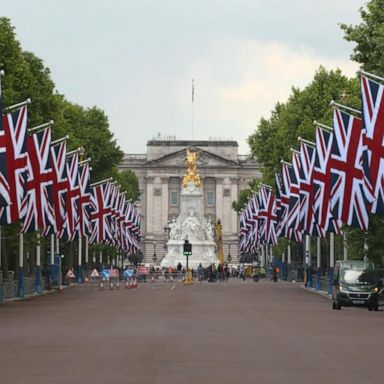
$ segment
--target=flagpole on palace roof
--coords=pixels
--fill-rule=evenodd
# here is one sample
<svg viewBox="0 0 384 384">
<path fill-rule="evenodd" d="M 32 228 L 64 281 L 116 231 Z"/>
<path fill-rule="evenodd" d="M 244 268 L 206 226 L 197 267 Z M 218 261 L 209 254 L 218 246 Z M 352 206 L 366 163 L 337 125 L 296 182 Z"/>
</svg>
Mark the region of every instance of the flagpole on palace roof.
<svg viewBox="0 0 384 384">
<path fill-rule="evenodd" d="M 192 79 L 192 142 L 194 139 L 194 79 Z"/>
</svg>

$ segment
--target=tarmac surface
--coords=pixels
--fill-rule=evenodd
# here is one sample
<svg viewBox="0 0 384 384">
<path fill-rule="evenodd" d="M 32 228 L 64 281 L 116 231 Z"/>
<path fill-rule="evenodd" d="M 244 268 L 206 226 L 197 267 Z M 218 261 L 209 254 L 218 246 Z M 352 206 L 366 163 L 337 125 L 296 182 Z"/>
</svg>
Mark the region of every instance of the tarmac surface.
<svg viewBox="0 0 384 384">
<path fill-rule="evenodd" d="M 340 311 L 332 311 L 330 300 L 323 296 L 311 294 L 294 283 L 263 281 L 257 283 L 232 280 L 228 283 L 196 283 L 192 286 L 184 286 L 179 283 L 160 282 L 140 284 L 138 289 L 101 290 L 84 285 L 25 301 L 11 302 L 0 306 L 0 383 L 5 384 L 45 384 L 154 383 L 158 384 L 187 383 L 285 383 L 327 383 L 350 384 L 383 383 L 384 312 L 370 312 L 366 309 L 344 308 Z"/>
</svg>

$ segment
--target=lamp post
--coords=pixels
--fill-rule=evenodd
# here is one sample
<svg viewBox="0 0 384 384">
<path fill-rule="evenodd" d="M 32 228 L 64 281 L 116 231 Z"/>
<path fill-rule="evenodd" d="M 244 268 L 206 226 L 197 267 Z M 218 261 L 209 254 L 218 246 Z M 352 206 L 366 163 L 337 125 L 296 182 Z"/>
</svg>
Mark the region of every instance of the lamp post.
<svg viewBox="0 0 384 384">
<path fill-rule="evenodd" d="M 170 224 L 170 221 L 168 221 L 164 226 L 165 239 L 164 250 L 164 257 L 166 256 L 167 252 L 167 244 L 170 236 L 169 236 L 171 228 L 169 224 Z"/>
<path fill-rule="evenodd" d="M 228 250 L 227 263 L 230 264 L 232 259 L 231 254 L 231 242 L 228 242 Z"/>
<path fill-rule="evenodd" d="M 156 248 L 157 242 L 154 241 L 153 243 L 154 251 L 153 256 L 152 260 L 153 258 L 153 263 L 155 264 L 157 259 L 156 252 Z"/>
</svg>

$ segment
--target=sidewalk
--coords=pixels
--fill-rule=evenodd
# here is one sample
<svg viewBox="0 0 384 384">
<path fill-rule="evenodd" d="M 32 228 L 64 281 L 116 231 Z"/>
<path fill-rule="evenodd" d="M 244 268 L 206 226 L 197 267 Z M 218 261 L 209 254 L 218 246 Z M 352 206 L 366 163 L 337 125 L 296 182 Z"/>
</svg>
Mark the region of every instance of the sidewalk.
<svg viewBox="0 0 384 384">
<path fill-rule="evenodd" d="M 331 300 L 332 298 L 332 296 L 328 294 L 328 292 L 321 290 L 316 290 L 316 288 L 314 288 L 304 287 L 306 286 L 302 283 L 298 283 L 299 287 L 305 290 L 310 293 L 320 295 L 327 298 Z"/>
</svg>

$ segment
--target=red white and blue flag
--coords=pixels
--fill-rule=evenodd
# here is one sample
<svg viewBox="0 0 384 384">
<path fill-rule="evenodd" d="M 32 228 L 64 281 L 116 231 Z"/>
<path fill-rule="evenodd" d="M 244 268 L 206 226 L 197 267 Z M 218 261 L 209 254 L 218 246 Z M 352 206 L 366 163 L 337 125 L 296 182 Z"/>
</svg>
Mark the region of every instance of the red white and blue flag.
<svg viewBox="0 0 384 384">
<path fill-rule="evenodd" d="M 364 157 L 364 170 L 369 176 L 373 191 L 374 199 L 371 208 L 371 212 L 384 215 L 384 96 L 383 98 L 384 85 L 362 75 L 361 80 L 362 105 L 363 119 L 363 131 L 365 131 L 364 143 L 367 149 L 367 156 Z"/>
<path fill-rule="evenodd" d="M 282 221 L 279 227 L 280 236 L 298 242 L 302 242 L 302 233 L 300 230 L 296 230 L 288 226 L 288 220 L 290 212 L 291 202 L 293 201 L 294 203 L 293 208 L 298 209 L 296 204 L 297 194 L 298 193 L 296 184 L 295 186 L 290 178 L 295 176 L 294 171 L 291 164 L 284 162 L 282 164 L 282 175 L 281 194 L 282 216 Z M 292 201 L 290 195 L 291 187 L 294 195 Z"/>
<path fill-rule="evenodd" d="M 367 178 L 364 173 L 362 164 L 365 148 L 363 144 L 365 133 L 362 129 L 362 120 L 335 107 L 333 120 L 334 124 L 334 137 L 332 146 L 331 163 L 331 211 L 334 218 L 339 219 L 345 224 L 367 230 L 369 222 L 368 205 L 373 202 L 372 189 Z"/>
<path fill-rule="evenodd" d="M 271 187 L 263 185 L 261 185 L 259 192 L 260 207 L 259 211 L 260 233 L 260 243 L 263 244 L 275 245 L 277 243 L 276 228 L 277 223 L 276 206 L 276 200 Z"/>
<path fill-rule="evenodd" d="M 316 140 L 315 163 L 312 176 L 313 180 L 314 196 L 314 219 L 317 224 L 326 231 L 338 234 L 341 233 L 339 221 L 333 218 L 331 214 L 330 202 L 331 198 L 331 186 L 330 182 L 331 176 L 331 158 L 333 138 L 333 133 L 319 126 L 316 126 Z"/>
<path fill-rule="evenodd" d="M 316 151 L 314 146 L 302 141 L 301 140 L 300 149 L 300 154 L 299 156 L 301 165 L 300 170 L 300 227 L 304 234 L 317 236 L 320 237 L 325 237 L 325 230 L 315 223 L 314 216 L 314 196 L 313 173 L 315 162 Z"/>
<path fill-rule="evenodd" d="M 26 105 L 17 110 L 2 116 L 2 120 L 4 132 L 4 142 L 7 160 L 7 181 L 6 179 L 10 201 L 10 205 L 0 208 L 0 224 L 9 224 L 20 220 L 22 203 L 25 196 L 25 187 L 27 175 L 27 107 Z"/>
<path fill-rule="evenodd" d="M 80 234 L 80 236 L 88 236 L 92 233 L 91 210 L 91 200 L 90 179 L 90 175 L 91 169 L 89 161 L 85 161 L 80 163 L 79 168 L 79 197 L 77 202 L 78 220 L 77 226 Z"/>
<path fill-rule="evenodd" d="M 57 233 L 61 233 L 65 221 L 66 211 L 66 193 L 68 189 L 67 170 L 66 164 L 67 144 L 66 140 L 65 140 L 51 146 L 51 166 L 54 171 L 52 175 L 52 200 L 54 212 L 55 225 L 50 225 L 45 228 L 43 232 L 43 237 Z"/>
<path fill-rule="evenodd" d="M 109 181 L 104 183 L 96 185 L 91 187 L 91 197 L 92 211 L 91 215 L 92 225 L 92 233 L 90 239 L 90 243 L 96 243 L 100 244 L 105 243 L 109 243 L 113 240 L 113 236 L 111 224 L 111 214 L 112 214 L 110 193 L 111 191 L 111 182 Z"/>
<path fill-rule="evenodd" d="M 27 182 L 27 192 L 22 204 L 22 215 L 24 220 L 22 228 L 22 232 L 30 232 L 45 228 L 50 225 L 55 226 L 54 210 L 52 204 L 52 187 L 54 175 L 54 171 L 51 167 L 51 154 L 50 150 L 51 144 L 51 128 L 49 127 L 28 136 L 27 141 L 28 157 L 27 166 L 28 173 Z"/>
<path fill-rule="evenodd" d="M 68 183 L 68 190 L 66 194 L 66 204 L 65 202 L 66 210 L 65 220 L 64 222 L 63 229 L 58 237 L 67 241 L 72 241 L 77 238 L 79 229 L 78 224 L 79 221 L 78 216 L 78 201 L 80 196 L 79 177 L 79 154 L 77 150 L 68 154 L 66 160 L 66 164 Z"/>
<path fill-rule="evenodd" d="M 3 115 L 3 107 L 1 85 L 1 73 L 0 75 L 0 207 L 5 206 L 10 204 L 9 186 L 7 180 L 8 179 L 7 174 L 7 154 L 6 137 L 3 125 L 3 119 L 6 119 L 7 117 Z"/>
</svg>

